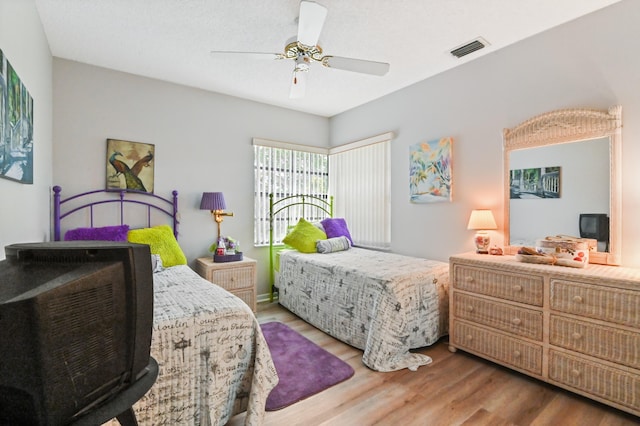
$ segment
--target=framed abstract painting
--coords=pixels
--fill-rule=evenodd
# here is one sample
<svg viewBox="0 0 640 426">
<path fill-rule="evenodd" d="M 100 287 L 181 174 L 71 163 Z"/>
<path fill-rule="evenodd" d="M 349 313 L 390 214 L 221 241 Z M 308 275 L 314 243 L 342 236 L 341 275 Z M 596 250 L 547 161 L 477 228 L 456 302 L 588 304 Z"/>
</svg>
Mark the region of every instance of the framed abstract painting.
<svg viewBox="0 0 640 426">
<path fill-rule="evenodd" d="M 448 201 L 452 201 L 452 162 L 451 164 L 453 138 L 449 137 L 445 137 L 437 140 L 415 144 L 410 146 L 410 201 L 414 203 L 428 203 Z"/>
<path fill-rule="evenodd" d="M 135 142 L 113 139 L 107 139 L 106 172 L 106 190 L 123 190 L 153 193 L 154 189 L 154 168 L 155 148 L 153 144 Z"/>
</svg>

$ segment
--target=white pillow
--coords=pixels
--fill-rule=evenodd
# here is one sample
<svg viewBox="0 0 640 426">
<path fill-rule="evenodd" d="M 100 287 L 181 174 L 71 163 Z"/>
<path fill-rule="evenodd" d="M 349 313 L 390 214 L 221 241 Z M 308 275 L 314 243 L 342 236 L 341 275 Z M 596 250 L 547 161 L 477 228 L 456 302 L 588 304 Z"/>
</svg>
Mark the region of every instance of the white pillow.
<svg viewBox="0 0 640 426">
<path fill-rule="evenodd" d="M 317 252 L 322 253 L 330 253 L 340 251 L 348 250 L 350 247 L 350 243 L 349 239 L 345 236 L 338 237 L 330 238 L 323 240 L 318 240 L 316 243 Z"/>
<path fill-rule="evenodd" d="M 151 254 L 152 272 L 154 273 L 163 271 L 164 269 L 161 257 L 159 254 Z"/>
</svg>

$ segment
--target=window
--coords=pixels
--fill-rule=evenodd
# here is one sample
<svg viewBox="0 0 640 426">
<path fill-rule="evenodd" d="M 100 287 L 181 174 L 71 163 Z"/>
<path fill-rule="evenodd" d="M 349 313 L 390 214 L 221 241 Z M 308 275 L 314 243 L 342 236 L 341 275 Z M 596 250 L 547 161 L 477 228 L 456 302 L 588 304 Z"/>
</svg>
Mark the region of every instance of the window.
<svg viewBox="0 0 640 426">
<path fill-rule="evenodd" d="M 393 136 L 390 132 L 371 138 L 330 149 L 329 154 L 330 177 L 329 192 L 335 199 L 334 216 L 345 218 L 355 245 L 378 249 L 389 250 L 391 246 L 391 228 L 390 173 L 390 142 Z"/>
<path fill-rule="evenodd" d="M 255 214 L 254 225 L 254 245 L 259 246 L 269 245 L 269 195 L 274 193 L 274 198 L 279 199 L 290 195 L 303 194 L 327 197 L 328 188 L 328 161 L 326 149 L 266 140 L 262 139 L 254 139 L 254 171 L 255 185 L 254 210 Z M 286 232 L 288 226 L 295 225 L 295 223 L 288 223 L 288 218 L 283 218 L 274 225 L 274 243 L 280 243 Z"/>
</svg>

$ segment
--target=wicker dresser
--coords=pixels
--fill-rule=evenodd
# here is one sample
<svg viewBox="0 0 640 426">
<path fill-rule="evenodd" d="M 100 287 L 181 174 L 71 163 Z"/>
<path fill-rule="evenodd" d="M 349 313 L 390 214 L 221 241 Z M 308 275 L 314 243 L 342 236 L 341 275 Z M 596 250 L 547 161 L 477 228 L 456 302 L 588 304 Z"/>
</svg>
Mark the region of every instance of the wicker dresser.
<svg viewBox="0 0 640 426">
<path fill-rule="evenodd" d="M 512 256 L 479 255 L 474 253 L 450 257 L 450 351 L 461 349 L 521 372 L 633 414 L 640 417 L 640 270 L 597 265 L 589 265 L 583 269 L 523 263 L 519 262 Z"/>
</svg>

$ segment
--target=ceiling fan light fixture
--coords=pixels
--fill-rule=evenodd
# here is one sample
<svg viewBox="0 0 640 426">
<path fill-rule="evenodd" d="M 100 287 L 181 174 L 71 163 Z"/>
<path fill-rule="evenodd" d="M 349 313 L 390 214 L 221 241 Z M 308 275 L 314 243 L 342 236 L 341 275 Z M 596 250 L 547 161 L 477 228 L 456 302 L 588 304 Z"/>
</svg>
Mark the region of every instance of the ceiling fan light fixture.
<svg viewBox="0 0 640 426">
<path fill-rule="evenodd" d="M 296 65 L 294 69 L 294 72 L 308 72 L 310 67 L 309 62 L 309 58 L 304 55 L 300 55 L 295 59 Z"/>
</svg>

